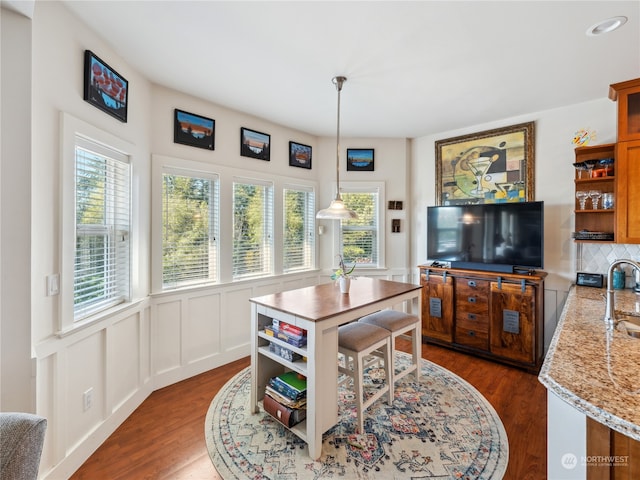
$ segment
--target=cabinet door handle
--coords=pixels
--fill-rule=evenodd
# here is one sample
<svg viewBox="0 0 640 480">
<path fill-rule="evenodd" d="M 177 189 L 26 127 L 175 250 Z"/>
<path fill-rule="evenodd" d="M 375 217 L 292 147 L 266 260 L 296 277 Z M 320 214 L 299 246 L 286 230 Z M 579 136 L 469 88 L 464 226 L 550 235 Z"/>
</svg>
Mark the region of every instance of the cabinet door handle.
<svg viewBox="0 0 640 480">
<path fill-rule="evenodd" d="M 476 314 L 470 313 L 468 315 L 468 319 L 471 320 L 476 320 Z"/>
<path fill-rule="evenodd" d="M 470 330 L 469 332 L 468 330 L 468 335 L 472 337 L 475 337 L 476 333 L 475 331 Z"/>
<path fill-rule="evenodd" d="M 476 297 L 468 297 L 468 302 L 471 303 L 476 303 Z"/>
<path fill-rule="evenodd" d="M 468 282 L 468 286 L 471 287 L 476 287 L 476 282 L 472 280 L 471 280 L 469 281 Z"/>
</svg>

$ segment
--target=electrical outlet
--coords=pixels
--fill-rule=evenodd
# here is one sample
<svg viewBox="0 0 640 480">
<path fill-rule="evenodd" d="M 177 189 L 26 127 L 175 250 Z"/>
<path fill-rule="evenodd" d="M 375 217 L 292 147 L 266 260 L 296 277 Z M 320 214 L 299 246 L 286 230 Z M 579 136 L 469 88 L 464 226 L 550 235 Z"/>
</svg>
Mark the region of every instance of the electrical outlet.
<svg viewBox="0 0 640 480">
<path fill-rule="evenodd" d="M 84 411 L 86 411 L 93 407 L 93 388 L 90 388 L 84 392 L 83 395 L 83 403 Z"/>
</svg>

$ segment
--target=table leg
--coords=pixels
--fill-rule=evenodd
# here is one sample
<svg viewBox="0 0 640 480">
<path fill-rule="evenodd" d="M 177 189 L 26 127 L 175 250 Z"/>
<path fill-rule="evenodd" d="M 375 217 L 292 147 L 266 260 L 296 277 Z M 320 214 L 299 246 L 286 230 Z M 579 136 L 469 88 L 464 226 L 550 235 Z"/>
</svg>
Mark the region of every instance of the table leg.
<svg viewBox="0 0 640 480">
<path fill-rule="evenodd" d="M 309 329 L 307 348 L 308 352 L 307 365 L 309 375 L 307 381 L 307 440 L 310 457 L 315 460 L 319 459 L 322 453 L 322 434 L 337 423 L 338 417 L 338 398 L 337 389 L 338 369 L 337 364 L 338 344 L 337 327 L 333 326 L 325 330 Z"/>
</svg>

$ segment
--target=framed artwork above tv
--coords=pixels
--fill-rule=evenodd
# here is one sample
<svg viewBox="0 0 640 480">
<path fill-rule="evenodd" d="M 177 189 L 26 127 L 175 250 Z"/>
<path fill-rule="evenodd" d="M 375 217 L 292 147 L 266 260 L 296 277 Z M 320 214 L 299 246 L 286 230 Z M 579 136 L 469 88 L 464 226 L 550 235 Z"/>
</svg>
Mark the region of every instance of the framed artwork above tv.
<svg viewBox="0 0 640 480">
<path fill-rule="evenodd" d="M 435 141 L 436 159 L 436 205 L 475 204 L 480 203 L 533 201 L 535 197 L 534 192 L 534 121 L 511 126 Z"/>
</svg>

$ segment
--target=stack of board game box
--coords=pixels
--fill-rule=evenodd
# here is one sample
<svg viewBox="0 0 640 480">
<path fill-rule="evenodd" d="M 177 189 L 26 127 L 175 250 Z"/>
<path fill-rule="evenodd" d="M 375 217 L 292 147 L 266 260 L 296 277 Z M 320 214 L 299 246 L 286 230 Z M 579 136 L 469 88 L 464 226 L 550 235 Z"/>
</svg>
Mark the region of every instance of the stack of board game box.
<svg viewBox="0 0 640 480">
<path fill-rule="evenodd" d="M 265 326 L 265 333 L 268 335 L 299 348 L 306 346 L 307 340 L 307 331 L 291 324 L 274 319 L 271 326 Z M 269 347 L 271 351 L 285 359 L 294 362 L 303 358 L 302 355 L 282 346 L 272 342 Z"/>
<path fill-rule="evenodd" d="M 263 403 L 265 411 L 286 426 L 290 427 L 302 421 L 306 418 L 306 377 L 296 372 L 287 372 L 270 379 L 265 389 L 265 393 Z"/>
</svg>

